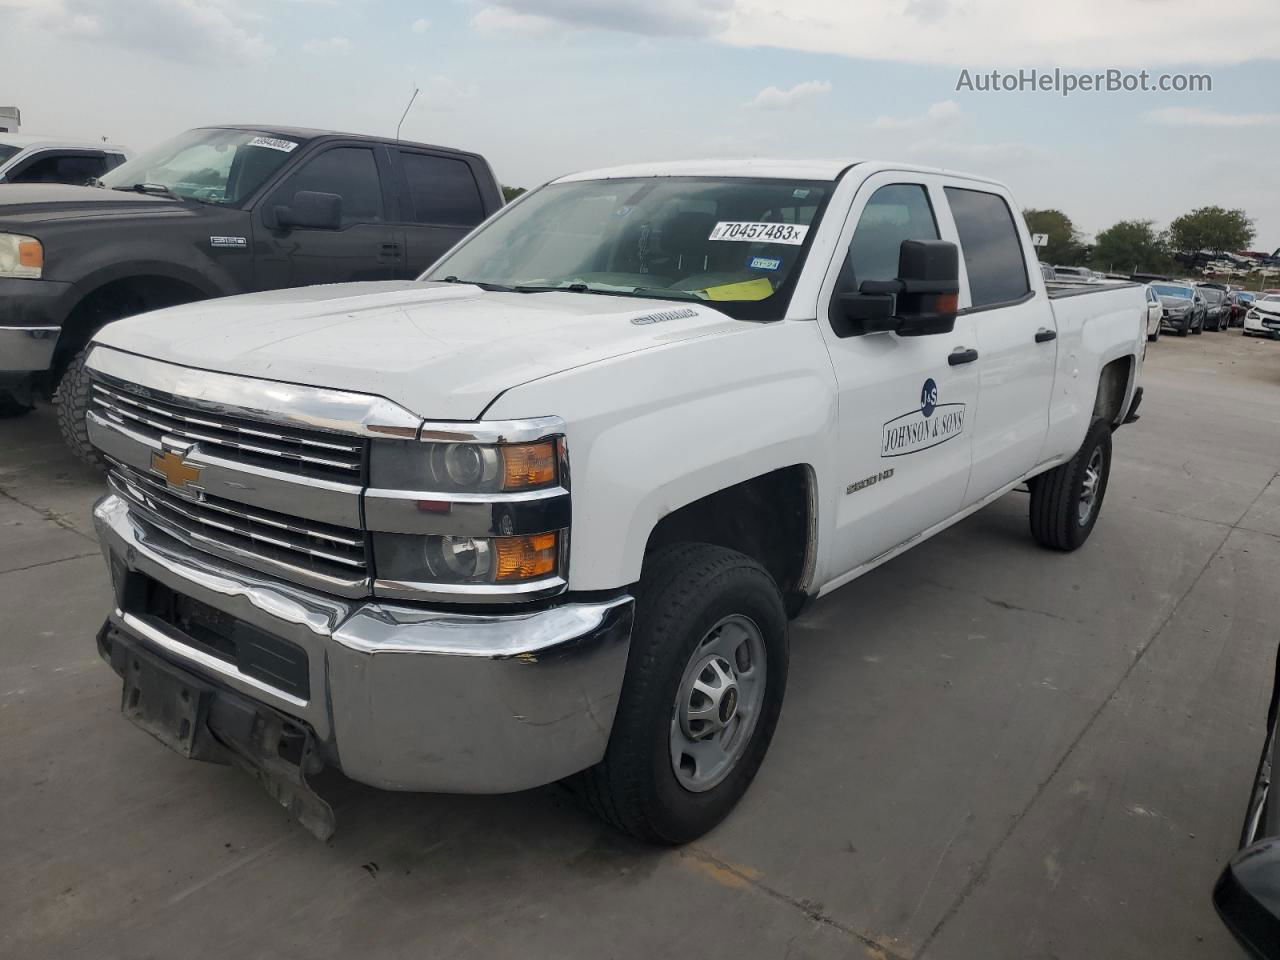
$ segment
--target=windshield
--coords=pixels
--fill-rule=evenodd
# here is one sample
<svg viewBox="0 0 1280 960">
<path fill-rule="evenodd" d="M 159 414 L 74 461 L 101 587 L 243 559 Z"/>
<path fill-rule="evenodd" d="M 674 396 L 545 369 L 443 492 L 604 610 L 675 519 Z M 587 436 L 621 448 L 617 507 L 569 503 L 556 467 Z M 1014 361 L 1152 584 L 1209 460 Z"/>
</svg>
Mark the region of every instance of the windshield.
<svg viewBox="0 0 1280 960">
<path fill-rule="evenodd" d="M 530 293 L 553 289 L 661 299 L 714 301 L 721 310 L 741 320 L 781 319 L 834 183 L 763 179 L 665 177 L 598 180 L 551 184 L 527 196 L 444 258 L 424 279 L 473 282 Z"/>
<path fill-rule="evenodd" d="M 178 196 L 218 204 L 235 205 L 244 201 L 283 165 L 300 141 L 253 131 L 222 129 L 197 129 L 188 131 L 117 167 L 100 178 L 101 185 L 115 189 L 129 190 L 144 185 L 161 188 Z"/>
<path fill-rule="evenodd" d="M 1156 284 L 1152 287 L 1162 296 L 1187 299 L 1192 299 L 1193 294 L 1190 288 L 1186 287 L 1161 284 Z"/>
<path fill-rule="evenodd" d="M 1206 287 L 1201 289 L 1203 294 L 1208 301 L 1215 303 L 1222 299 L 1223 295 L 1222 291 L 1212 288 Z"/>
<path fill-rule="evenodd" d="M 0 143 L 0 165 L 7 161 L 19 152 L 19 147 L 10 144 Z"/>
</svg>

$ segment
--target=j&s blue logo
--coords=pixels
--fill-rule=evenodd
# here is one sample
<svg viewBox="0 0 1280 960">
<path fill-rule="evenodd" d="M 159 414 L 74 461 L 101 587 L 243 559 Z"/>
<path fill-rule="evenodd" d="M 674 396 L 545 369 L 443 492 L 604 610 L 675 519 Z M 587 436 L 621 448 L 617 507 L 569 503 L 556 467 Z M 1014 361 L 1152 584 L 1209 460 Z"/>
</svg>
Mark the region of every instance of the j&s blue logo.
<svg viewBox="0 0 1280 960">
<path fill-rule="evenodd" d="M 931 378 L 926 380 L 923 386 L 921 394 L 920 407 L 921 411 L 926 418 L 931 417 L 937 405 L 938 397 L 938 389 L 934 380 Z"/>
</svg>

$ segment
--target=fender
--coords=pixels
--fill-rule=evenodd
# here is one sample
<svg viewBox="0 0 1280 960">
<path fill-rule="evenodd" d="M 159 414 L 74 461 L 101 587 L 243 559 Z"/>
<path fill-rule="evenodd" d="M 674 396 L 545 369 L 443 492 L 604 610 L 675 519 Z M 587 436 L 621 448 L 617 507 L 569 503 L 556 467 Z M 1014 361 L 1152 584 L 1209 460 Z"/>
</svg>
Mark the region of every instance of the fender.
<svg viewBox="0 0 1280 960">
<path fill-rule="evenodd" d="M 565 417 L 573 488 L 573 520 L 569 571 L 571 590 L 608 590 L 638 581 L 649 535 L 662 517 L 707 495 L 783 467 L 806 464 L 815 478 L 830 475 L 827 448 L 837 416 L 835 381 L 813 321 L 785 321 L 758 325 L 734 320 L 728 332 L 635 353 L 571 370 L 509 390 L 486 413 L 486 420 L 550 413 Z M 823 508 L 824 490 L 814 492 L 819 522 L 831 513 Z M 819 548 L 829 545 L 831 538 L 818 535 Z"/>
</svg>

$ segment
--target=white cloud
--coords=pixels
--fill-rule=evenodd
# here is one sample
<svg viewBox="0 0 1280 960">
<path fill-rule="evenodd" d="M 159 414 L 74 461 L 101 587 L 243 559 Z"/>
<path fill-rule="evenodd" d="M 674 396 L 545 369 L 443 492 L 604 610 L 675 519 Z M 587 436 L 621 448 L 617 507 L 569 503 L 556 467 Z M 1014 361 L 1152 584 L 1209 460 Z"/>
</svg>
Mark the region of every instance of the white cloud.
<svg viewBox="0 0 1280 960">
<path fill-rule="evenodd" d="M 963 113 L 956 101 L 948 100 L 932 104 L 923 115 L 897 118 L 886 116 L 882 116 L 876 119 L 873 125 L 876 129 L 893 130 L 916 130 L 947 125 L 959 119 Z"/>
<path fill-rule="evenodd" d="M 412 23 L 411 28 L 412 32 L 419 34 L 425 33 L 431 25 L 431 21 L 426 18 L 418 18 Z"/>
<path fill-rule="evenodd" d="M 1198 107 L 1168 107 L 1147 112 L 1142 117 L 1149 122 L 1162 125 L 1230 128 L 1272 126 L 1280 125 L 1280 113 L 1260 113 L 1244 114 L 1226 113 Z"/>
<path fill-rule="evenodd" d="M 533 35 L 547 33 L 554 25 L 553 21 L 542 16 L 517 12 L 505 7 L 497 6 L 481 8 L 471 20 L 472 27 L 484 33 L 512 32 Z"/>
<path fill-rule="evenodd" d="M 46 34 L 145 51 L 174 60 L 259 59 L 274 53 L 274 47 L 251 26 L 261 19 L 259 15 L 242 7 L 236 0 L 0 0 L 0 10 L 16 10 L 18 19 Z"/>
<path fill-rule="evenodd" d="M 802 101 L 829 93 L 833 86 L 827 81 L 804 81 L 784 90 L 772 85 L 763 89 L 746 105 L 751 108 L 771 110 L 787 109 Z"/>
<path fill-rule="evenodd" d="M 307 53 L 320 56 L 345 54 L 349 52 L 351 47 L 350 41 L 345 37 L 338 36 L 324 39 L 316 39 L 310 40 L 303 44 L 303 50 Z"/>
</svg>

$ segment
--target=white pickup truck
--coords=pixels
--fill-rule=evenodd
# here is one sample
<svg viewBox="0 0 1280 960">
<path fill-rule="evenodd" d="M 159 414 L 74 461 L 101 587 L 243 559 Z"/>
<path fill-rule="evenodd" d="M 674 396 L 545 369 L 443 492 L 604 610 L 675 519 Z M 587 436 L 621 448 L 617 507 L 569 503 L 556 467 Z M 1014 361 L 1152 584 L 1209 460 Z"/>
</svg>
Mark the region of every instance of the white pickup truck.
<svg viewBox="0 0 1280 960">
<path fill-rule="evenodd" d="M 333 812 L 307 780 L 327 765 L 359 781 L 392 790 L 506 793 L 567 778 L 605 819 L 648 841 L 677 844 L 701 835 L 729 812 L 759 769 L 780 716 L 788 668 L 787 624 L 804 606 L 1028 482 L 1031 536 L 1049 549 L 1074 550 L 1090 536 L 1106 493 L 1113 429 L 1136 416 L 1145 336 L 1143 287 L 1095 285 L 1048 295 L 1026 227 L 1005 187 L 986 179 L 892 163 L 746 161 L 643 165 L 564 176 L 493 215 L 417 280 L 279 290 L 169 308 L 110 324 L 94 340 L 88 433 L 110 464 L 110 491 L 94 512 L 117 598 L 98 638 L 100 653 L 124 678 L 123 712 L 182 754 L 243 765 L 317 835 L 333 832 Z"/>
</svg>

